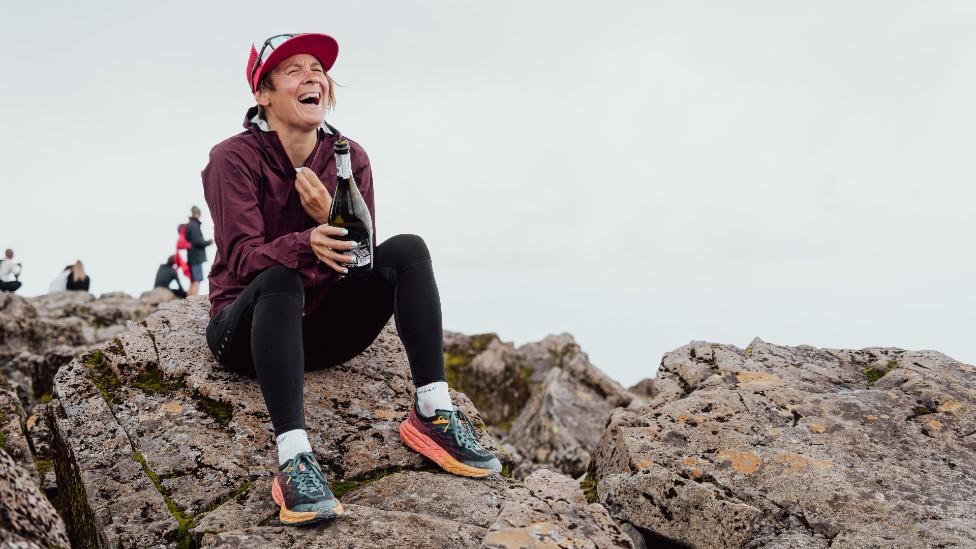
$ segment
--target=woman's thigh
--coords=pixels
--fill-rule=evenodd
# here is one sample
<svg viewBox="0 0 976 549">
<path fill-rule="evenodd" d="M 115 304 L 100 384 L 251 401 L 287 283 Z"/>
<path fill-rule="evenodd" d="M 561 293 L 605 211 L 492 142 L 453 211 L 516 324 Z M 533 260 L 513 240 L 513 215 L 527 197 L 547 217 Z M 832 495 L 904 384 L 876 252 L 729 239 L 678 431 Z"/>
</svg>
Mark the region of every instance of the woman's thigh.
<svg viewBox="0 0 976 549">
<path fill-rule="evenodd" d="M 217 361 L 226 369 L 250 377 L 255 377 L 256 373 L 252 355 L 251 341 L 255 304 L 262 293 L 301 292 L 300 276 L 295 272 L 282 267 L 272 267 L 258 275 L 234 301 L 229 304 L 210 320 L 207 329 L 207 342 Z"/>
<path fill-rule="evenodd" d="M 306 369 L 311 370 L 338 365 L 351 359 L 364 351 L 373 342 L 394 313 L 395 272 L 392 267 L 379 265 L 362 279 L 357 280 L 346 278 L 336 283 L 316 311 L 305 317 L 303 324 L 303 335 Z M 377 246 L 377 260 L 382 250 Z"/>
</svg>

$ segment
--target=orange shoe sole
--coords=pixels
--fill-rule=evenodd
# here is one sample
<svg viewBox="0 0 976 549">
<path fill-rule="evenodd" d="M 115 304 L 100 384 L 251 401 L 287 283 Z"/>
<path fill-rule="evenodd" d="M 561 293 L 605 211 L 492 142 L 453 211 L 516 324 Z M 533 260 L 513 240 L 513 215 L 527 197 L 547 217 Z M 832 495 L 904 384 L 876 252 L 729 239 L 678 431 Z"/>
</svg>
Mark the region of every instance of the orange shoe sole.
<svg viewBox="0 0 976 549">
<path fill-rule="evenodd" d="M 312 524 L 334 518 L 339 515 L 343 514 L 344 510 L 340 502 L 337 504 L 336 508 L 332 510 L 335 516 L 322 516 L 313 511 L 305 512 L 298 512 L 289 510 L 285 505 L 283 494 L 276 477 L 272 483 L 272 496 L 274 501 L 280 508 L 279 519 L 283 524 L 294 525 Z"/>
<path fill-rule="evenodd" d="M 435 462 L 443 469 L 455 475 L 476 478 L 483 478 L 492 474 L 493 470 L 476 468 L 465 464 L 457 460 L 430 438 L 411 425 L 408 419 L 400 423 L 399 431 L 401 439 L 407 446 Z"/>
</svg>

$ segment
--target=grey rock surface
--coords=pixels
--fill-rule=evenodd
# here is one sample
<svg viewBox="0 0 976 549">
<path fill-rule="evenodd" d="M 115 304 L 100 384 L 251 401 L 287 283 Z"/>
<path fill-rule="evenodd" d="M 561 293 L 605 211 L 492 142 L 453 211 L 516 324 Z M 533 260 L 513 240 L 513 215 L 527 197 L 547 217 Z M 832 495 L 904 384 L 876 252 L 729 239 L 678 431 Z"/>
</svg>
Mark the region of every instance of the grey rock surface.
<svg viewBox="0 0 976 549">
<path fill-rule="evenodd" d="M 19 398 L 11 386 L 0 375 L 0 542 L 4 542 L 4 547 L 67 547 L 68 543 L 64 524 L 42 491 L 42 483 L 38 474 L 29 442 L 22 428 L 26 420 Z"/>
<path fill-rule="evenodd" d="M 514 474 L 521 479 L 540 469 L 554 469 L 575 477 L 581 476 L 589 467 L 591 451 L 599 441 L 611 411 L 616 407 L 631 405 L 636 397 L 589 362 L 588 358 L 570 334 L 551 335 L 538 342 L 528 343 L 519 347 L 500 341 L 494 333 L 469 336 L 445 331 L 445 356 L 449 381 L 463 389 L 483 413 L 486 421 L 518 463 Z"/>
<path fill-rule="evenodd" d="M 130 322 L 125 332 L 60 369 L 55 377 L 56 406 L 52 406 L 53 451 L 65 521 L 75 546 L 175 546 L 181 544 L 234 547 L 373 547 L 377 546 L 470 547 L 479 545 L 519 483 L 499 476 L 482 481 L 450 476 L 399 442 L 398 424 L 406 416 L 413 392 L 406 355 L 392 321 L 364 353 L 341 366 L 305 374 L 305 408 L 311 442 L 333 486 L 351 513 L 329 524 L 308 528 L 284 527 L 277 522 L 277 509 L 270 497 L 271 474 L 277 465 L 269 419 L 257 382 L 228 373 L 216 365 L 203 339 L 209 309 L 203 297 L 163 304 L 158 311 L 141 322 Z M 451 397 L 478 425 L 483 425 L 476 407 L 460 392 Z M 482 429 L 481 443 L 502 454 L 492 438 Z M 596 532 L 614 526 L 594 520 L 586 526 Z"/>
<path fill-rule="evenodd" d="M 511 549 L 552 547 L 559 548 L 612 548 L 631 549 L 633 545 L 630 538 L 617 526 L 604 507 L 598 504 L 587 504 L 577 482 L 570 478 L 549 470 L 542 469 L 534 472 L 525 479 L 524 486 L 513 486 L 509 489 L 502 510 L 490 526 L 481 546 L 492 549 Z"/>
<path fill-rule="evenodd" d="M 109 340 L 123 331 L 127 322 L 142 320 L 154 311 L 159 304 L 174 299 L 172 292 L 156 289 L 137 298 L 118 292 L 103 294 L 97 298 L 87 292 L 67 291 L 26 298 L 12 293 L 0 292 L 0 371 L 16 390 L 28 414 L 32 413 L 34 404 L 49 399 L 55 371 L 90 346 Z"/>
<path fill-rule="evenodd" d="M 970 547 L 976 545 L 976 425 L 976 369 L 936 352 L 878 348 L 857 351 L 775 346 L 757 339 L 746 349 L 697 341 L 665 355 L 654 386 L 653 401 L 640 409 L 616 409 L 593 459 L 599 497 L 616 518 L 652 535 L 698 547 Z"/>
<path fill-rule="evenodd" d="M 30 475 L 35 477 L 35 482 L 38 481 L 29 442 L 22 428 L 22 424 L 26 421 L 26 417 L 17 394 L 11 386 L 0 375 L 0 447 L 21 467 Z"/>
<path fill-rule="evenodd" d="M 548 373 L 518 417 L 504 441 L 514 447 L 530 463 L 516 470 L 520 473 L 544 467 L 550 467 L 577 478 L 585 473 L 590 461 L 590 451 L 600 439 L 605 429 L 607 420 L 615 405 L 561 368 L 552 368 Z"/>
<path fill-rule="evenodd" d="M 69 546 L 64 523 L 38 486 L 35 478 L 13 460 L 7 452 L 0 449 L 0 542 L 5 547 L 32 548 L 53 547 L 65 548 Z"/>
<path fill-rule="evenodd" d="M 444 331 L 445 367 L 449 385 L 465 393 L 476 405 L 495 434 L 501 435 L 505 433 L 530 396 L 532 371 L 521 359 L 512 345 L 501 342 L 495 333 L 468 335 L 448 331 Z"/>
</svg>

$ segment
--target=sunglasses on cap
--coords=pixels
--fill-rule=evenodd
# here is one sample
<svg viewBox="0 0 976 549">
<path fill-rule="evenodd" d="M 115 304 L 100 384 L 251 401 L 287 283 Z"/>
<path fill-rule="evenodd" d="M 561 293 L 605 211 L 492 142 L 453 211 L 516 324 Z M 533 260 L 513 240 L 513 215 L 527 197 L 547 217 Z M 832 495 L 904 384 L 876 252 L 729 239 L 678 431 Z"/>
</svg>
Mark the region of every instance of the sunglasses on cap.
<svg viewBox="0 0 976 549">
<path fill-rule="evenodd" d="M 265 40 L 258 53 L 257 58 L 251 70 L 249 81 L 253 82 L 254 77 L 259 68 L 264 64 L 276 48 L 288 40 L 298 35 L 293 33 L 291 34 L 281 34 L 272 36 Z"/>
</svg>

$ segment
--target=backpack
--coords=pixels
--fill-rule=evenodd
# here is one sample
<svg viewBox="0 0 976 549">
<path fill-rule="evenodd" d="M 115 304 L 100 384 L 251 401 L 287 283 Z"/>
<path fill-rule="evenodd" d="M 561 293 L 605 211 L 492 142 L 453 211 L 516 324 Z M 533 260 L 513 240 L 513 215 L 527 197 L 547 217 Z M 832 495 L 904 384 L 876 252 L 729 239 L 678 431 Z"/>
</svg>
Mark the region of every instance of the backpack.
<svg viewBox="0 0 976 549">
<path fill-rule="evenodd" d="M 191 245 L 187 239 L 186 235 L 187 223 L 182 224 L 178 225 L 178 229 L 177 250 L 186 250 L 191 248 Z"/>
<path fill-rule="evenodd" d="M 185 277 L 190 278 L 190 267 L 185 257 L 185 250 L 189 250 L 191 246 L 186 237 L 186 231 L 187 225 L 186 223 L 178 225 L 178 238 L 176 244 L 175 263 L 178 269 L 182 271 Z"/>
</svg>

